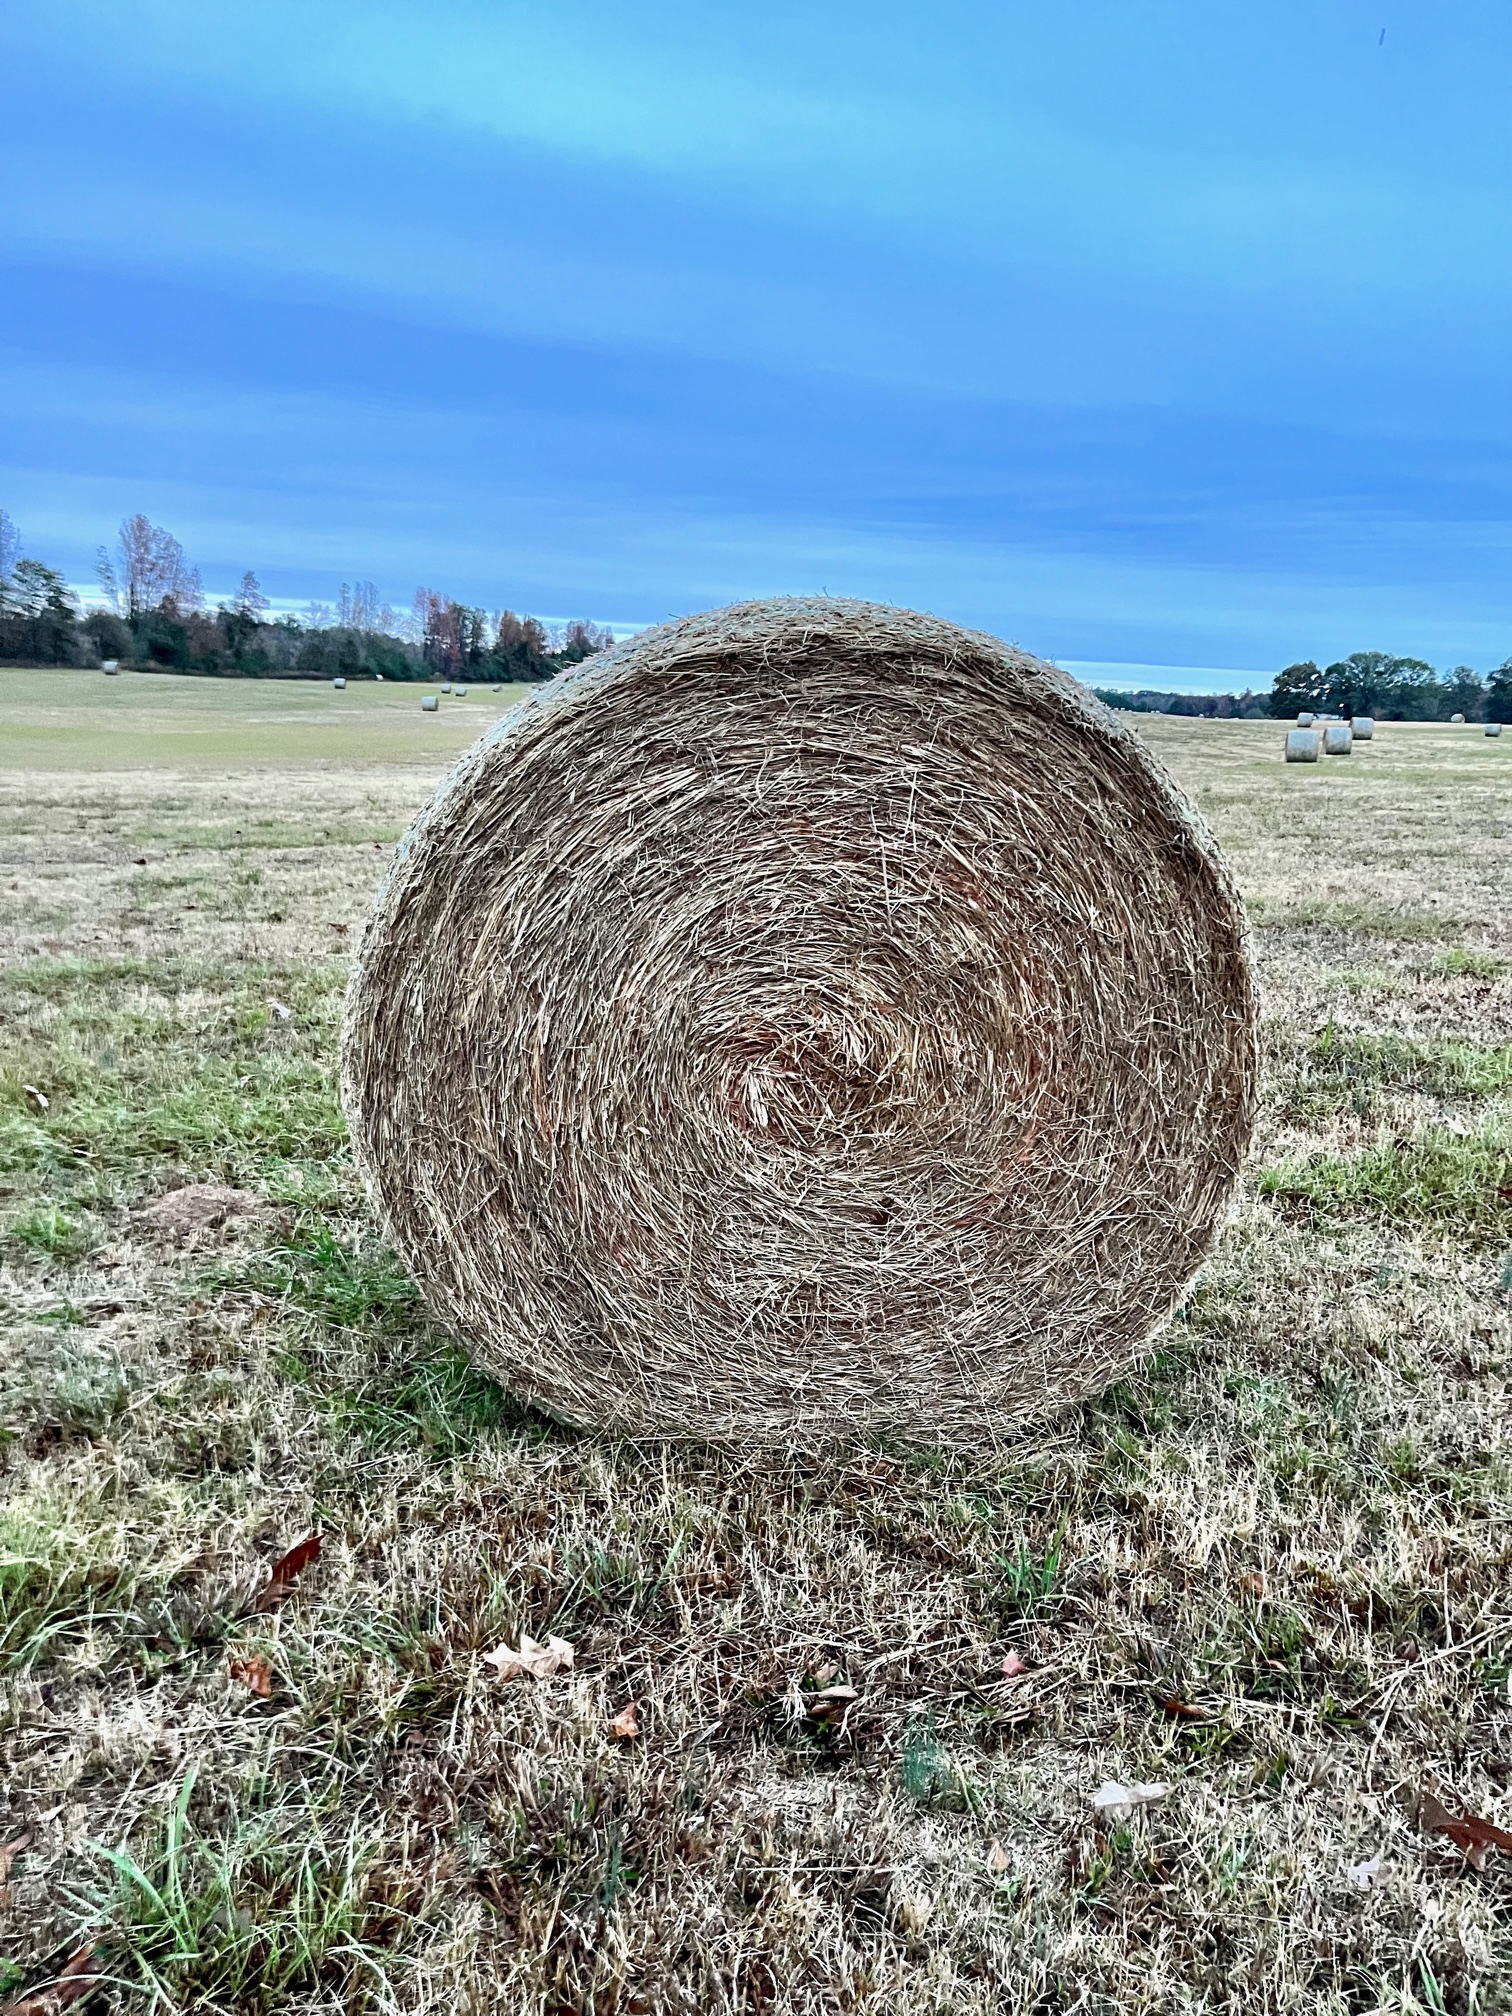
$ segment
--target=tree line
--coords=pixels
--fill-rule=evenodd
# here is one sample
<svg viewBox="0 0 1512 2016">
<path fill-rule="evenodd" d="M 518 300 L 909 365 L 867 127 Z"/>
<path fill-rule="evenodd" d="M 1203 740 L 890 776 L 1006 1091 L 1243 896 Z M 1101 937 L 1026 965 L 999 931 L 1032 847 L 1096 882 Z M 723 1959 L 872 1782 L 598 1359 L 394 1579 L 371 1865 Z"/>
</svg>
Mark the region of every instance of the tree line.
<svg viewBox="0 0 1512 2016">
<path fill-rule="evenodd" d="M 1191 717 L 1261 719 L 1270 717 L 1269 695 L 1247 689 L 1238 694 L 1199 695 L 1150 689 L 1136 690 L 1093 688 L 1095 695 L 1107 705 L 1123 711 L 1172 714 Z"/>
<path fill-rule="evenodd" d="M 1409 721 L 1448 721 L 1458 714 L 1468 721 L 1512 722 L 1512 657 L 1483 677 L 1465 664 L 1440 673 L 1424 660 L 1365 650 L 1322 668 L 1311 660 L 1293 664 L 1277 675 L 1269 700 L 1269 711 L 1274 718 L 1290 718 L 1302 711 Z"/>
<path fill-rule="evenodd" d="M 481 683 L 541 680 L 613 643 L 612 632 L 581 619 L 553 629 L 535 618 L 466 605 L 427 587 L 416 589 L 410 609 L 400 613 L 382 601 L 372 581 L 344 582 L 334 605 L 312 602 L 304 616 L 274 616 L 254 572 L 245 571 L 235 594 L 208 608 L 200 575 L 173 534 L 138 513 L 122 521 L 114 548 L 99 547 L 96 562 L 102 604 L 84 610 L 58 571 L 25 554 L 14 521 L 0 509 L 0 663 L 93 667 L 112 660 L 139 669 L 238 677 L 381 677 L 398 680 L 461 678 Z"/>
<path fill-rule="evenodd" d="M 1121 710 L 1219 718 L 1291 718 L 1303 711 L 1349 717 L 1368 716 L 1384 720 L 1449 721 L 1459 714 L 1468 722 L 1512 722 L 1512 657 L 1484 677 L 1464 664 L 1441 673 L 1425 661 L 1379 652 L 1360 652 L 1322 668 L 1311 660 L 1294 664 L 1277 673 L 1271 692 L 1197 695 L 1148 690 L 1093 689 L 1106 704 Z"/>
</svg>

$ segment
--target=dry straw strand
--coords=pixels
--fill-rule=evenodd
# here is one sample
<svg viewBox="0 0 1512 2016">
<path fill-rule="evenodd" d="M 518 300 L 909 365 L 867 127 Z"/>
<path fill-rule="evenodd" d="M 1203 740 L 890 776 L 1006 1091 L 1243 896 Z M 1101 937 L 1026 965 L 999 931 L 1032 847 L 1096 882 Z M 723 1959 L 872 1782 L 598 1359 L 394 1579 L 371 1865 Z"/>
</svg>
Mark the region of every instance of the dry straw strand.
<svg viewBox="0 0 1512 2016">
<path fill-rule="evenodd" d="M 366 932 L 347 995 L 342 1084 L 355 1145 L 382 1223 L 431 1303 L 503 1382 L 564 1419 L 636 1432 L 805 1443 L 869 1433 L 979 1445 L 1116 1377 L 1162 1325 L 1215 1237 L 1253 1124 L 1257 1021 L 1241 907 L 1212 838 L 1137 735 L 1061 672 L 995 640 L 913 612 L 829 599 L 748 603 L 649 631 L 554 680 L 505 716 L 461 761 L 401 845 Z"/>
</svg>

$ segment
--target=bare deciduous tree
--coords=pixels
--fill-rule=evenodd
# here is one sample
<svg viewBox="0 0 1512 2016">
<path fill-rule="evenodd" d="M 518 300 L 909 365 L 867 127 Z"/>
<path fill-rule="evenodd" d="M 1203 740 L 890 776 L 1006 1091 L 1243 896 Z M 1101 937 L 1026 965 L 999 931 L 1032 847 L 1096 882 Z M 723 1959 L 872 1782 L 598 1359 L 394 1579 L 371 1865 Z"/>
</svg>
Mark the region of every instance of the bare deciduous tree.
<svg viewBox="0 0 1512 2016">
<path fill-rule="evenodd" d="M 103 544 L 97 547 L 94 570 L 109 607 L 118 616 L 125 614 L 124 597 L 115 568 L 107 548 Z"/>
<path fill-rule="evenodd" d="M 117 539 L 120 567 L 118 595 L 128 618 L 163 608 L 179 613 L 199 608 L 204 600 L 199 570 L 189 567 L 181 543 L 164 528 L 152 525 L 145 514 L 138 513 L 122 521 Z"/>
<path fill-rule="evenodd" d="M 4 509 L 0 509 L 0 584 L 7 583 L 12 577 L 15 566 L 20 554 L 21 543 L 19 531 L 14 521 Z"/>
<path fill-rule="evenodd" d="M 250 568 L 244 572 L 232 606 L 239 615 L 253 623 L 258 622 L 269 606 L 268 598 L 261 589 L 257 576 Z"/>
<path fill-rule="evenodd" d="M 360 580 L 353 584 L 342 582 L 337 605 L 337 621 L 340 626 L 370 633 L 382 627 L 383 608 L 376 585 L 370 580 Z"/>
</svg>

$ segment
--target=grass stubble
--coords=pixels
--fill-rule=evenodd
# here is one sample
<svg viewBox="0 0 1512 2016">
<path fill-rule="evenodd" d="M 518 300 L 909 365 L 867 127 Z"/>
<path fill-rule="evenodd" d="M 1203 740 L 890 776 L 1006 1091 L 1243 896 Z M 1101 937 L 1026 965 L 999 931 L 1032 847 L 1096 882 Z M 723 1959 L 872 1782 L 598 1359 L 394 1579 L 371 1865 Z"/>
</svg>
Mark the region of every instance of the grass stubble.
<svg viewBox="0 0 1512 2016">
<path fill-rule="evenodd" d="M 1512 949 L 1507 774 L 1495 746 L 1389 726 L 1347 770 L 1285 771 L 1272 727 L 1154 720 L 1146 729 L 1217 826 L 1251 905 L 1267 1013 L 1267 1103 L 1241 1208 L 1199 1286 L 1139 1376 L 980 1461 L 885 1448 L 799 1460 L 594 1440 L 516 1407 L 429 1324 L 366 1222 L 335 1097 L 332 1050 L 347 955 L 390 845 L 436 774 L 426 762 L 236 773 L 10 772 L 0 851 L 0 1465 L 0 1844 L 29 1831 L 0 1906 L 0 1996 L 91 1944 L 108 1979 L 97 2006 L 218 2011 L 784 2012 L 1503 2011 L 1512 2007 L 1512 1859 L 1476 1868 L 1415 1818 L 1423 1789 L 1507 1824 L 1512 1798 L 1512 1611 L 1507 1373 L 1512 1334 Z M 183 1181 L 251 1187 L 268 1211 L 178 1245 L 152 1232 L 142 1208 Z M 570 1674 L 501 1683 L 482 1655 L 526 1632 L 575 1644 Z M 254 1607 L 272 1560 L 312 1529 L 324 1548 L 279 1609 Z M 1123 1824 L 1094 1825 L 1090 1794 L 1107 1778 L 1171 1788 Z M 634 1701 L 641 1734 L 618 1741 L 610 1722 Z"/>
</svg>

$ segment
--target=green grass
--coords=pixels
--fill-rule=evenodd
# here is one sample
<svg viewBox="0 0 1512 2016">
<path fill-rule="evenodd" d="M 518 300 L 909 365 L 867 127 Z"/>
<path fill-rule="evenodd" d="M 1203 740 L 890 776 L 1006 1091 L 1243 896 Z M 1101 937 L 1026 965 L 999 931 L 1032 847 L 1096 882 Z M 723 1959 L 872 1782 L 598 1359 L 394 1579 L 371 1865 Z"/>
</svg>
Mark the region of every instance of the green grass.
<svg viewBox="0 0 1512 2016">
<path fill-rule="evenodd" d="M 366 2000 L 386 1983 L 385 1954 L 365 1935 L 376 1922 L 395 1918 L 368 1897 L 368 1875 L 379 1854 L 379 1841 L 358 1823 L 328 1847 L 310 1827 L 314 1814 L 305 1800 L 286 1804 L 204 1834 L 189 1819 L 196 1774 L 187 1773 L 156 1845 L 142 1857 L 102 1843 L 91 1850 L 114 1878 L 113 1887 L 94 1891 L 96 1919 L 115 1952 L 121 1977 L 153 2007 L 233 2008 L 276 2015 L 296 1993 L 317 1991 Z"/>
<path fill-rule="evenodd" d="M 1512 963 L 1505 958 L 1480 950 L 1455 946 L 1448 948 L 1440 955 L 1436 963 L 1439 970 L 1449 975 L 1470 977 L 1482 980 L 1494 980 L 1512 968 Z"/>
<path fill-rule="evenodd" d="M 1498 1109 L 1474 1131 L 1459 1135 L 1443 1129 L 1427 1129 L 1409 1138 L 1381 1142 L 1353 1152 L 1304 1154 L 1261 1172 L 1259 1191 L 1310 1223 L 1321 1225 L 1363 1217 L 1406 1228 L 1447 1232 L 1481 1245 L 1512 1238 L 1512 1126 L 1506 1113 Z"/>
<path fill-rule="evenodd" d="M 1352 1113 L 1363 1119 L 1380 1118 L 1392 1094 L 1418 1092 L 1448 1101 L 1480 1101 L 1512 1089 L 1512 1043 L 1481 1043 L 1466 1039 L 1341 1032 L 1331 1022 L 1298 1053 L 1281 1034 L 1282 1083 L 1280 1110 L 1290 1121 L 1318 1123 L 1337 1113 Z"/>
<path fill-rule="evenodd" d="M 1328 1025 L 1314 1040 L 1307 1060 L 1314 1078 L 1344 1081 L 1364 1079 L 1391 1086 L 1422 1090 L 1447 1098 L 1488 1096 L 1512 1088 L 1512 1043 L 1487 1044 L 1459 1039 L 1408 1037 L 1399 1035 L 1345 1034 Z"/>
<path fill-rule="evenodd" d="M 9 1181 L 13 1194 L 44 1184 L 65 1190 L 71 1200 L 111 1200 L 193 1179 L 254 1186 L 275 1201 L 303 1202 L 334 1197 L 349 1178 L 345 1129 L 328 1055 L 340 1006 L 341 972 L 256 965 L 213 969 L 201 960 L 32 961 L 6 975 L 3 1000 L 21 1014 L 46 1004 L 49 1052 L 45 1069 L 30 1060 L 0 1061 L 0 1186 Z M 26 1087 L 37 1069 L 45 1076 L 48 1107 L 40 1111 Z M 273 1017 L 269 997 L 292 1008 L 289 1023 Z"/>
<path fill-rule="evenodd" d="M 8 1247 L 59 1262 L 68 1262 L 83 1257 L 97 1241 L 97 1228 L 86 1218 L 52 1203 L 37 1203 L 16 1211 L 0 1224 L 0 1253 Z M 7 1132 L 0 1126 L 0 1158 L 5 1155 L 7 1144 Z M 4 1160 L 0 1159 L 0 1170 L 4 1169 Z"/>
</svg>

